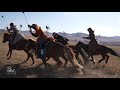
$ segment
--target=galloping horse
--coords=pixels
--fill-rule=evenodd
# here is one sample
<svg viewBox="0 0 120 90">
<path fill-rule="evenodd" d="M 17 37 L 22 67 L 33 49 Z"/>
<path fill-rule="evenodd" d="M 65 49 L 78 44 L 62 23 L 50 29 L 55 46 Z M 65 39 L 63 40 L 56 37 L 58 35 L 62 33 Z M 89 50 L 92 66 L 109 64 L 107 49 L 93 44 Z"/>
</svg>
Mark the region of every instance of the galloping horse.
<svg viewBox="0 0 120 90">
<path fill-rule="evenodd" d="M 34 60 L 33 55 L 29 52 L 31 49 L 32 48 L 26 49 L 27 39 L 22 39 L 18 41 L 15 45 L 17 47 L 13 47 L 10 43 L 10 38 L 12 34 L 8 33 L 4 33 L 3 40 L 2 42 L 5 43 L 8 41 L 9 43 L 8 42 L 9 48 L 9 52 L 8 50 L 7 56 L 9 56 L 9 58 L 7 60 L 11 58 L 12 52 L 12 50 L 24 50 L 27 54 L 27 59 L 23 62 L 27 62 L 30 57 L 32 58 L 33 63 L 31 64 L 34 64 Z M 9 55 L 10 53 L 10 57 Z"/>
<path fill-rule="evenodd" d="M 101 55 L 102 57 L 102 59 L 97 62 L 99 63 L 104 60 L 105 60 L 106 65 L 107 64 L 109 57 L 109 55 L 106 55 L 109 53 L 120 58 L 120 57 L 115 51 L 110 48 L 107 47 L 103 45 L 100 45 L 100 48 L 94 52 L 93 52 L 91 56 L 93 60 L 93 55 Z M 79 51 L 79 48 L 83 48 L 85 52 L 89 55 L 89 49 L 88 51 L 89 44 L 85 44 L 79 41 L 76 45 Z"/>
<path fill-rule="evenodd" d="M 72 64 L 72 65 L 76 67 L 76 68 L 83 69 L 83 66 L 82 66 L 75 61 L 76 60 L 75 57 L 74 52 L 71 50 L 73 49 L 71 49 L 67 46 L 66 46 L 54 41 L 50 38 L 46 38 L 45 42 L 44 43 L 44 44 L 46 48 L 46 56 L 49 60 L 49 58 L 53 58 L 53 61 L 54 59 L 57 63 L 57 67 L 61 66 L 62 63 L 59 58 L 62 57 L 65 61 L 64 67 L 66 67 L 66 66 L 68 62 L 68 59 Z M 34 47 L 36 42 L 31 39 L 29 39 L 28 42 L 26 49 L 28 47 Z M 45 66 L 46 68 L 46 60 L 43 59 L 45 58 L 41 58 Z M 35 48 L 34 50 L 36 50 Z M 31 46 L 32 45 L 34 46 Z"/>
<path fill-rule="evenodd" d="M 71 48 L 72 48 L 72 49 L 75 54 L 76 59 L 80 62 L 78 63 L 82 63 L 80 58 L 79 57 L 79 53 L 80 53 L 84 61 L 86 62 L 88 59 L 86 55 L 86 54 L 82 48 L 80 50 L 79 48 L 79 52 L 76 47 L 77 46 L 72 45 L 68 45 L 68 40 L 69 41 L 67 38 L 64 38 L 60 36 L 57 34 L 54 35 L 53 33 L 53 36 L 56 42 L 58 42 L 64 45 L 67 45 Z"/>
</svg>

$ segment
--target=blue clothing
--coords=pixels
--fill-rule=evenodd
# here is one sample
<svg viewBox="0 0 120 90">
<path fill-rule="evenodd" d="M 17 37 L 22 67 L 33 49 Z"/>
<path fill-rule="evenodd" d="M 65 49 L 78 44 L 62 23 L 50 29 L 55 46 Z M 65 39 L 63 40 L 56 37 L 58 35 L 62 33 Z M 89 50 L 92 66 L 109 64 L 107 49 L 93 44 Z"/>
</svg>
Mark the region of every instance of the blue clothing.
<svg viewBox="0 0 120 90">
<path fill-rule="evenodd" d="M 45 53 L 46 55 L 46 49 L 43 45 L 43 44 L 45 40 L 43 39 L 42 39 L 38 42 L 38 46 L 37 50 L 38 48 L 37 57 L 38 58 L 44 57 L 45 58 L 46 57 Z M 41 53 L 41 49 L 43 49 L 43 56 Z"/>
</svg>

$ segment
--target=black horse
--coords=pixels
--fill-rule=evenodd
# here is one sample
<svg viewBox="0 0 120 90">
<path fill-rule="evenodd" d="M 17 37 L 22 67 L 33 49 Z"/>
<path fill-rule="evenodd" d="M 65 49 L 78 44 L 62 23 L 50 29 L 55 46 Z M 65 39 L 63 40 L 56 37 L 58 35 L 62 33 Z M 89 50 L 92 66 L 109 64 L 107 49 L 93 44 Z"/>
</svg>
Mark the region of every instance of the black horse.
<svg viewBox="0 0 120 90">
<path fill-rule="evenodd" d="M 109 53 L 120 58 L 120 57 L 115 51 L 110 48 L 107 47 L 103 45 L 100 45 L 100 48 L 98 49 L 94 52 L 92 52 L 91 56 L 89 53 L 89 49 L 88 51 L 89 44 L 85 44 L 79 41 L 76 45 L 77 49 L 80 50 L 78 49 L 83 48 L 86 53 L 92 57 L 92 59 L 93 59 L 93 55 L 101 55 L 102 57 L 102 59 L 97 62 L 99 63 L 104 60 L 105 60 L 106 65 L 107 64 L 109 57 L 109 55 L 106 55 Z M 93 60 L 93 61 L 94 61 L 95 60 Z"/>
</svg>

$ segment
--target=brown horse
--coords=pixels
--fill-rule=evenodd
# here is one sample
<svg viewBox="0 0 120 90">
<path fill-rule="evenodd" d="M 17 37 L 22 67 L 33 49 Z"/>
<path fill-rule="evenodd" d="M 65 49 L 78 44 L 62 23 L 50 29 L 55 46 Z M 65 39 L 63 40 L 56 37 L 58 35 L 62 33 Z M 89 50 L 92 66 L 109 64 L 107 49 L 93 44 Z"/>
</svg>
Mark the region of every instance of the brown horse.
<svg viewBox="0 0 120 90">
<path fill-rule="evenodd" d="M 72 49 L 75 54 L 76 59 L 78 60 L 81 65 L 82 63 L 82 62 L 80 58 L 79 59 L 79 54 L 80 54 L 85 62 L 88 60 L 87 55 L 83 49 L 82 48 L 78 50 L 80 51 L 78 51 L 75 45 L 69 45 L 68 42 L 69 41 L 66 37 L 66 39 L 61 36 L 57 34 L 55 36 L 53 33 L 53 36 L 56 42 L 58 42 L 64 45 L 68 45 L 71 49 L 72 47 Z M 57 36 L 58 36 L 58 37 L 57 38 Z"/>
<path fill-rule="evenodd" d="M 44 43 L 46 48 L 46 56 L 49 60 L 49 58 L 53 58 L 53 61 L 54 59 L 57 63 L 57 67 L 61 66 L 62 63 L 59 58 L 62 57 L 65 61 L 64 67 L 66 67 L 66 66 L 68 62 L 68 59 L 72 64 L 72 65 L 76 67 L 76 68 L 83 69 L 83 66 L 82 66 L 75 61 L 76 60 L 75 57 L 74 53 L 71 48 L 70 48 L 67 46 L 61 44 L 52 40 L 53 39 L 47 38 Z M 27 47 L 34 47 L 36 43 L 36 42 L 31 39 L 27 40 L 29 41 L 27 45 Z M 41 58 L 45 66 L 46 68 L 46 60 L 45 60 L 42 58 Z M 32 45 L 34 46 L 31 46 Z"/>
<path fill-rule="evenodd" d="M 99 63 L 104 60 L 105 60 L 106 65 L 107 64 L 109 57 L 109 55 L 106 55 L 109 53 L 120 58 L 120 55 L 115 52 L 115 51 L 110 48 L 107 47 L 103 45 L 100 45 L 100 48 L 94 52 L 93 51 L 91 56 L 91 54 L 89 54 L 89 49 L 88 51 L 89 44 L 85 44 L 79 41 L 76 45 L 76 46 L 79 51 L 79 48 L 83 48 L 85 52 L 92 57 L 93 60 L 93 55 L 101 55 L 102 57 L 102 59 L 97 62 Z M 94 59 L 93 62 L 95 63 Z"/>
<path fill-rule="evenodd" d="M 25 38 L 18 41 L 15 45 L 17 47 L 13 47 L 10 43 L 10 38 L 12 34 L 8 33 L 4 33 L 3 40 L 2 42 L 5 43 L 8 41 L 9 43 L 8 42 L 9 48 L 9 52 L 8 50 L 7 56 L 9 56 L 9 58 L 7 60 L 11 58 L 12 52 L 12 50 L 24 50 L 27 54 L 27 59 L 23 62 L 27 62 L 30 57 L 32 58 L 33 63 L 31 64 L 34 64 L 34 60 L 33 55 L 29 52 L 31 49 L 32 48 L 27 49 L 29 48 L 26 49 L 27 39 L 25 39 Z M 10 53 L 10 57 L 9 55 Z"/>
</svg>

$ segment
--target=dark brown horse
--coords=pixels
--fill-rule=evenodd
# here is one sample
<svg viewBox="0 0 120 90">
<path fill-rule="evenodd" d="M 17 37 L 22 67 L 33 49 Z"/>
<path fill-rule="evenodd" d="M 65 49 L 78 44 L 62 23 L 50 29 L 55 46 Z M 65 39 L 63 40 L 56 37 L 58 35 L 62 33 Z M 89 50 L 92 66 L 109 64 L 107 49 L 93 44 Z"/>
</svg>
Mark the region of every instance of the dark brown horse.
<svg viewBox="0 0 120 90">
<path fill-rule="evenodd" d="M 9 46 L 9 51 L 8 51 L 7 56 L 9 56 L 9 58 L 8 59 L 10 59 L 12 54 L 12 50 L 24 50 L 27 53 L 27 59 L 24 62 L 27 62 L 29 58 L 31 57 L 33 62 L 32 64 L 34 64 L 34 58 L 33 58 L 33 55 L 29 52 L 31 50 L 31 48 L 28 49 L 28 48 L 26 49 L 27 39 L 24 38 L 24 39 L 22 39 L 15 44 L 16 47 L 14 47 L 10 44 L 10 38 L 12 34 L 9 33 L 4 33 L 4 36 L 3 36 L 3 41 L 1 42 L 6 43 L 8 41 L 9 43 L 8 43 L 8 46 Z M 10 54 L 10 55 L 9 55 Z"/>
<path fill-rule="evenodd" d="M 69 60 L 72 64 L 72 65 L 76 67 L 76 68 L 83 69 L 83 66 L 82 66 L 75 61 L 76 60 L 75 57 L 74 52 L 71 50 L 73 49 L 71 49 L 67 46 L 61 44 L 52 40 L 53 39 L 47 38 L 44 43 L 44 44 L 46 48 L 46 55 L 47 59 L 52 58 L 53 58 L 53 61 L 54 59 L 57 63 L 57 67 L 61 66 L 62 63 L 59 58 L 62 57 L 65 61 L 64 67 L 66 67 L 66 66 Z M 29 47 L 34 47 L 36 43 L 36 42 L 31 39 L 27 40 L 29 41 L 27 45 Z M 45 60 L 42 58 L 41 58 L 45 66 L 46 68 L 46 60 Z M 31 46 L 32 45 L 34 46 Z"/>
<path fill-rule="evenodd" d="M 107 47 L 103 45 L 100 45 L 100 48 L 94 52 L 93 51 L 91 56 L 93 60 L 93 55 L 101 55 L 102 57 L 102 59 L 97 62 L 99 63 L 104 60 L 105 60 L 106 65 L 107 64 L 109 57 L 109 55 L 106 55 L 109 53 L 120 58 L 119 54 L 118 54 L 113 50 L 112 49 Z M 85 44 L 79 41 L 76 45 L 78 50 L 80 49 L 78 48 L 83 48 L 85 52 L 89 55 L 91 55 L 89 53 L 88 46 L 89 48 L 89 44 Z"/>
</svg>

